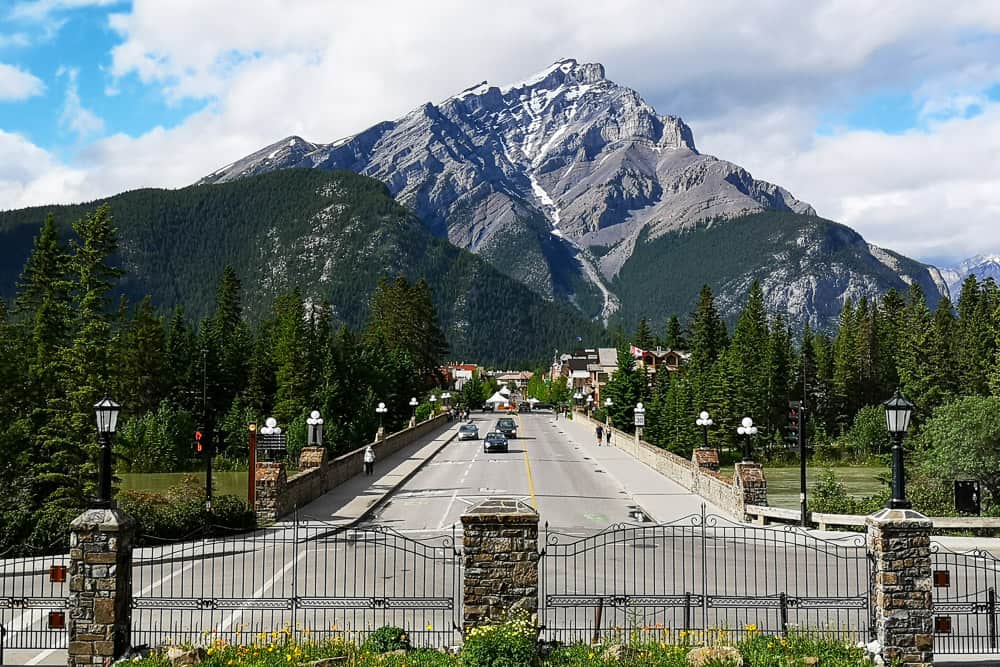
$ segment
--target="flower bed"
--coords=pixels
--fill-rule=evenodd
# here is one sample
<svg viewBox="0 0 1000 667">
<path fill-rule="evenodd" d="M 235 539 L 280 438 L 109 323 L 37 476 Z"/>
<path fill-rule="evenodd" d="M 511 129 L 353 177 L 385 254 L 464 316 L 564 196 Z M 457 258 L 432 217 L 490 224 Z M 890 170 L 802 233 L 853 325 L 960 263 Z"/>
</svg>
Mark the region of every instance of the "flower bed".
<svg viewBox="0 0 1000 667">
<path fill-rule="evenodd" d="M 749 626 L 742 639 L 730 644 L 727 632 L 691 633 L 673 637 L 670 632 L 636 634 L 626 643 L 610 642 L 594 645 L 580 644 L 553 648 L 543 654 L 538 652 L 536 642 L 538 630 L 524 618 L 515 618 L 503 623 L 478 627 L 468 633 L 464 645 L 457 655 L 432 649 L 411 649 L 405 631 L 399 628 L 380 628 L 362 644 L 346 639 L 314 641 L 306 630 L 298 640 L 289 628 L 259 635 L 248 645 L 230 645 L 221 640 L 199 649 L 187 646 L 188 653 L 177 664 L 200 664 L 211 667 L 310 665 L 314 667 L 522 667 L 619 667 L 629 665 L 656 667 L 852 667 L 883 664 L 879 658 L 872 660 L 866 647 L 848 644 L 834 639 L 794 633 L 786 637 L 763 635 Z M 173 663 L 166 651 L 132 661 L 141 667 L 167 667 Z"/>
</svg>

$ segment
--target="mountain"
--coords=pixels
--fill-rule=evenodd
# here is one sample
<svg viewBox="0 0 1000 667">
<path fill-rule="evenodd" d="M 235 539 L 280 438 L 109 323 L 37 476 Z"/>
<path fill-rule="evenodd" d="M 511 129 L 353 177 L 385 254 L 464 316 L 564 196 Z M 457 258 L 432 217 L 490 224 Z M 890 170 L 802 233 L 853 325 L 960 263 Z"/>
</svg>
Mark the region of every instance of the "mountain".
<svg viewBox="0 0 1000 667">
<path fill-rule="evenodd" d="M 655 319 L 686 311 L 690 299 L 657 300 L 666 311 L 626 300 L 643 291 L 679 293 L 675 286 L 691 282 L 673 269 L 678 260 L 650 251 L 694 231 L 722 234 L 732 221 L 766 212 L 803 216 L 798 225 L 824 226 L 814 209 L 777 185 L 758 180 L 740 166 L 697 151 L 692 130 L 678 117 L 660 114 L 635 91 L 607 79 L 602 65 L 565 59 L 518 83 L 500 87 L 481 82 L 439 103 L 425 103 L 398 120 L 381 122 L 355 135 L 325 144 L 290 136 L 205 176 L 199 184 L 223 183 L 287 167 L 351 170 L 384 181 L 397 201 L 415 211 L 432 233 L 476 254 L 547 299 L 567 301 L 587 316 L 606 321 L 616 314 L 628 324 L 640 313 Z M 752 276 L 772 278 L 771 308 L 822 325 L 846 297 L 873 296 L 915 280 L 927 285 L 933 301 L 940 293 L 930 269 L 836 230 L 825 231 L 818 252 L 834 253 L 829 259 L 814 254 L 794 270 L 775 264 L 781 257 L 795 255 L 801 241 L 778 230 L 762 230 L 771 239 L 758 256 L 713 263 L 718 273 L 695 272 L 713 286 L 723 300 L 738 301 Z M 640 289 L 627 286 L 627 275 L 647 275 L 649 282 Z M 827 260 L 838 259 L 846 274 L 825 274 Z"/>
<path fill-rule="evenodd" d="M 996 282 L 1000 282 L 1000 255 L 977 255 L 961 262 L 958 266 L 951 268 L 944 268 L 940 270 L 942 275 L 947 283 L 950 294 L 952 300 L 957 302 L 961 289 L 962 284 L 970 275 L 974 275 L 980 282 L 990 277 Z"/>
<path fill-rule="evenodd" d="M 474 255 L 433 236 L 413 214 L 393 200 L 382 183 L 350 172 L 296 169 L 264 174 L 230 183 L 173 190 L 140 189 L 83 205 L 39 207 L 0 213 L 0 296 L 11 298 L 16 278 L 31 250 L 32 239 L 50 212 L 62 229 L 102 203 L 109 203 L 120 237 L 119 263 L 127 272 L 121 289 L 134 300 L 148 293 L 160 307 L 183 306 L 188 316 L 202 317 L 210 312 L 223 266 L 232 264 L 243 282 L 245 307 L 251 321 L 261 315 L 278 294 L 296 287 L 314 303 L 329 298 L 337 321 L 357 327 L 364 323 L 369 298 L 381 276 L 428 280 L 453 356 L 510 367 L 551 358 L 553 344 L 569 348 L 579 335 L 587 340 L 603 340 L 603 329 L 567 305 L 546 301 Z"/>
</svg>

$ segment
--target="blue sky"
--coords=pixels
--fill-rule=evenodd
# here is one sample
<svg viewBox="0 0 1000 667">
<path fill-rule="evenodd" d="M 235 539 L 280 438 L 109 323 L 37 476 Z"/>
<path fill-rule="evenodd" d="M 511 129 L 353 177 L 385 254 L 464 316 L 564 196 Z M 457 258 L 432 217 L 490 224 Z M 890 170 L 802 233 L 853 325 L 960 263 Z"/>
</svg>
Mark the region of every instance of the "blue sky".
<svg viewBox="0 0 1000 667">
<path fill-rule="evenodd" d="M 330 141 L 487 79 L 498 84 L 522 79 L 562 56 L 604 63 L 609 78 L 634 88 L 661 113 L 679 115 L 692 127 L 699 149 L 745 166 L 757 177 L 781 184 L 827 217 L 855 226 L 868 240 L 925 260 L 946 263 L 974 254 L 1000 251 L 1000 7 L 1000 3 L 971 0 L 942 5 L 886 0 L 763 3 L 750 15 L 737 0 L 670 4 L 652 0 L 624 0 L 620 3 L 512 0 L 501 14 L 488 2 L 433 2 L 335 3 L 313 0 L 0 0 L 0 208 L 85 200 L 136 187 L 178 187 L 290 133 L 315 141 Z"/>
</svg>

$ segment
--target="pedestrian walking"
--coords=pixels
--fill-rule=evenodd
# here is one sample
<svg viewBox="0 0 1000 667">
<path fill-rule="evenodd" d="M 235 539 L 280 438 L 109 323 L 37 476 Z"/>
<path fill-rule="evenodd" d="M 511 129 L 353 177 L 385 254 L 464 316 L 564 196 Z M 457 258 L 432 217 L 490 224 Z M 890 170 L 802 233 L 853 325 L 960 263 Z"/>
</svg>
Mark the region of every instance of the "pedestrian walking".
<svg viewBox="0 0 1000 667">
<path fill-rule="evenodd" d="M 364 472 L 366 476 L 370 476 L 373 474 L 373 470 L 375 459 L 375 453 L 371 445 L 368 445 L 365 450 L 363 455 L 364 467 Z"/>
<path fill-rule="evenodd" d="M 610 426 L 605 431 L 606 443 L 609 447 L 611 445 L 611 441 L 612 433 Z"/>
<path fill-rule="evenodd" d="M 600 446 L 603 444 L 604 436 L 604 429 L 600 424 L 596 426 L 597 445 Z"/>
</svg>

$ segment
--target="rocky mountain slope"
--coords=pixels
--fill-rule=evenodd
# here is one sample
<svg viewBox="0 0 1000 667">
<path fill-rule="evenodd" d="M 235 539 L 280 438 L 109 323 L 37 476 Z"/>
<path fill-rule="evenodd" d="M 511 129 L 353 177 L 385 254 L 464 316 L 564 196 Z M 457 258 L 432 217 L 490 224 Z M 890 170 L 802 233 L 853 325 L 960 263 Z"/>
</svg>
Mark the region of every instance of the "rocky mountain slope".
<svg viewBox="0 0 1000 667">
<path fill-rule="evenodd" d="M 738 165 L 698 152 L 691 129 L 678 117 L 658 114 L 637 92 L 607 79 L 603 66 L 563 59 L 520 83 L 499 87 L 483 82 L 437 104 L 426 103 L 398 120 L 379 123 L 353 136 L 322 145 L 291 136 L 203 177 L 201 184 L 221 183 L 287 167 L 350 170 L 382 180 L 397 200 L 414 211 L 432 233 L 478 255 L 545 298 L 569 301 L 586 315 L 606 321 L 623 307 L 618 278 L 637 253 L 638 245 L 704 226 L 721 230 L 722 222 L 771 210 L 814 217 L 816 211 L 779 186 L 755 179 Z M 872 296 L 892 286 L 883 279 L 894 263 L 893 255 L 853 242 L 841 248 L 855 256 L 851 263 L 863 272 L 852 284 L 869 286 Z M 792 280 L 824 284 L 820 292 L 835 300 L 855 294 L 819 272 L 820 264 L 805 263 Z M 916 276 L 896 271 L 892 284 L 915 279 L 935 283 L 928 271 L 915 266 Z M 648 253 L 638 253 L 662 269 L 654 274 L 661 285 L 674 279 L 668 268 Z M 712 276 L 715 286 L 740 284 L 746 274 Z M 775 310 L 795 310 L 791 296 L 773 300 Z M 766 257 L 780 256 L 784 250 L 775 247 Z M 623 309 L 635 313 L 641 303 Z M 646 316 L 658 318 L 664 313 L 646 312 Z"/>
<path fill-rule="evenodd" d="M 588 340 L 603 340 L 603 330 L 570 306 L 546 301 L 474 255 L 433 236 L 413 214 L 393 200 L 382 183 L 349 172 L 294 169 L 260 175 L 230 183 L 173 190 L 138 190 L 82 205 L 40 207 L 0 213 L 0 298 L 11 298 L 18 275 L 31 250 L 32 240 L 49 212 L 68 236 L 70 224 L 105 201 L 110 205 L 120 235 L 120 264 L 127 272 L 121 288 L 133 301 L 149 293 L 160 308 L 183 306 L 188 317 L 198 318 L 209 313 L 223 266 L 232 265 L 243 283 L 245 304 L 251 319 L 261 314 L 279 294 L 296 287 L 314 303 L 330 300 L 336 321 L 360 327 L 367 316 L 368 299 L 381 277 L 405 276 L 414 281 L 422 277 L 429 283 L 453 356 L 505 366 L 550 359 L 553 344 L 566 348 L 575 344 L 577 335 Z"/>
<path fill-rule="evenodd" d="M 1000 255 L 977 255 L 962 261 L 957 267 L 941 268 L 941 273 L 948 286 L 952 301 L 957 302 L 961 289 L 962 284 L 968 276 L 973 275 L 980 281 L 991 278 L 996 282 L 1000 282 Z"/>
</svg>

